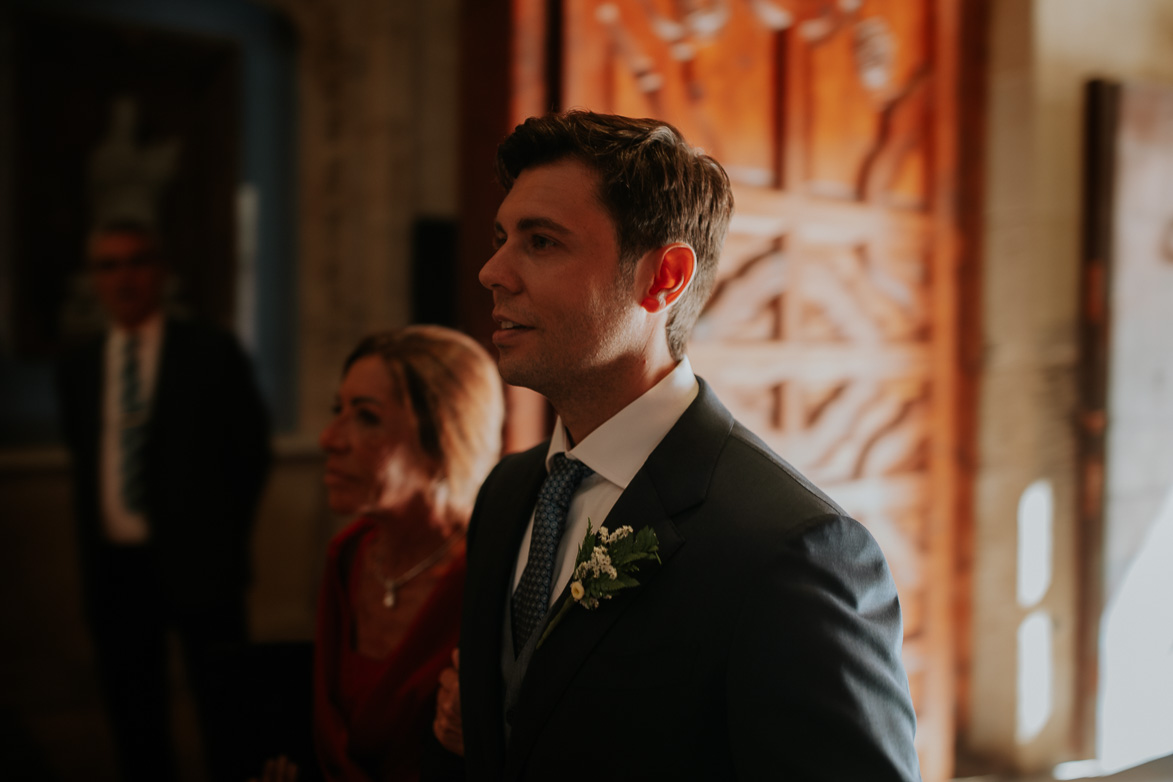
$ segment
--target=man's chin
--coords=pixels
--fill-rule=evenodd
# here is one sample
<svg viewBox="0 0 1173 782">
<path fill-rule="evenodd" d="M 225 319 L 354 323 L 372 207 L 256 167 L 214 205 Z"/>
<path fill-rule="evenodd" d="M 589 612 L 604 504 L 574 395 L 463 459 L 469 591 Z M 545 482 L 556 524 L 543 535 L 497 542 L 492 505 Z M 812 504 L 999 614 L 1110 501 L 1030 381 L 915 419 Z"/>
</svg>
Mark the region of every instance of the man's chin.
<svg viewBox="0 0 1173 782">
<path fill-rule="evenodd" d="M 526 387 L 526 373 L 518 371 L 516 368 L 509 366 L 505 361 L 499 361 L 498 366 L 500 374 L 504 382 L 508 385 Z"/>
<path fill-rule="evenodd" d="M 151 318 L 157 310 L 155 308 L 142 306 L 136 307 L 123 306 L 119 308 L 114 308 L 111 313 L 111 319 L 119 326 L 126 329 L 134 329 L 141 325 Z"/>
<path fill-rule="evenodd" d="M 533 366 L 533 362 L 524 360 L 513 351 L 509 350 L 500 350 L 498 358 L 498 369 L 503 380 L 510 385 L 539 390 L 536 386 L 540 384 L 540 372 Z"/>
</svg>

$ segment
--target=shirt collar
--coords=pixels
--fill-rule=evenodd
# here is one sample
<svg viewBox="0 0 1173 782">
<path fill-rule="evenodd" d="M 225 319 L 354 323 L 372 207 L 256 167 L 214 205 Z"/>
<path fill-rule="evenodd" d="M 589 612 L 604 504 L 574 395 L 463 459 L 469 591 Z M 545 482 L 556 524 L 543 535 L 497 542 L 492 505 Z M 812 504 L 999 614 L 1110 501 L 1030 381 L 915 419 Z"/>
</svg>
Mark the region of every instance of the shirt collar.
<svg viewBox="0 0 1173 782">
<path fill-rule="evenodd" d="M 110 328 L 110 334 L 114 342 L 121 344 L 131 336 L 136 333 L 140 339 L 140 344 L 153 344 L 157 342 L 161 334 L 163 322 L 162 312 L 157 312 L 150 316 L 136 329 L 130 330 L 113 323 Z"/>
<path fill-rule="evenodd" d="M 560 417 L 556 421 L 546 458 L 547 470 L 554 455 L 564 452 L 584 463 L 603 478 L 625 489 L 651 453 L 677 421 L 699 393 L 699 387 L 688 358 L 684 357 L 666 377 L 597 428 L 573 448 L 568 448 L 570 441 Z"/>
</svg>

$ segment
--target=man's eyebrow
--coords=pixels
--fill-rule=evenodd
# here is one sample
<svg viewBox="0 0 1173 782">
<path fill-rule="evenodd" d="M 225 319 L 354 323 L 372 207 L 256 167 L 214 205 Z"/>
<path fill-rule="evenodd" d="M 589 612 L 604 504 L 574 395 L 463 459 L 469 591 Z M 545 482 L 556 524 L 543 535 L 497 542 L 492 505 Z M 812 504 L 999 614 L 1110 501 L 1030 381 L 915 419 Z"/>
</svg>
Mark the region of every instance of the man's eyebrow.
<svg viewBox="0 0 1173 782">
<path fill-rule="evenodd" d="M 536 229 L 541 229 L 550 231 L 564 235 L 569 235 L 573 233 L 571 229 L 558 222 L 547 217 L 524 217 L 519 220 L 517 226 L 519 230 L 526 231 Z"/>
</svg>

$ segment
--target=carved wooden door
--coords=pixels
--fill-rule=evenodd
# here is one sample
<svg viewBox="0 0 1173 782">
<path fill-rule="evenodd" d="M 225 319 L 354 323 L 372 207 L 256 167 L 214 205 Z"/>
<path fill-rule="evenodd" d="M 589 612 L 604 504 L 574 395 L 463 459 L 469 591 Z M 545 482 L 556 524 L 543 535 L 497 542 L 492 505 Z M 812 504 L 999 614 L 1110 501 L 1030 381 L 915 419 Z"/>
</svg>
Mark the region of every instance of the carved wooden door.
<svg viewBox="0 0 1173 782">
<path fill-rule="evenodd" d="M 723 163 L 735 185 L 736 208 L 715 291 L 689 349 L 692 362 L 741 420 L 869 527 L 885 551 L 900 590 L 905 622 L 905 658 L 919 720 L 918 741 L 925 780 L 947 779 L 952 768 L 952 658 L 948 584 L 951 574 L 954 306 L 952 191 L 954 5 L 930 0 L 852 0 L 797 2 L 778 0 L 568 0 L 562 5 L 561 105 L 666 119 Z"/>
</svg>

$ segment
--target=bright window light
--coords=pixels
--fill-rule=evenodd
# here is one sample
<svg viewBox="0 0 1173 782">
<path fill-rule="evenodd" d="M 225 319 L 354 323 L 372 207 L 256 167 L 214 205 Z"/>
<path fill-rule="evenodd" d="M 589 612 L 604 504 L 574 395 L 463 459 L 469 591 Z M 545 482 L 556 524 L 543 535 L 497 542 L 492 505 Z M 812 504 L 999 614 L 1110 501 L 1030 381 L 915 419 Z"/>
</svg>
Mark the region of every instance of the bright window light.
<svg viewBox="0 0 1173 782">
<path fill-rule="evenodd" d="M 1022 745 L 1036 738 L 1049 721 L 1053 707 L 1052 625 L 1049 613 L 1043 610 L 1036 610 L 1027 616 L 1018 629 L 1017 714 L 1016 740 Z"/>
<path fill-rule="evenodd" d="M 1100 685 L 1097 721 L 1097 760 L 1107 772 L 1112 773 L 1173 752 L 1173 576 L 1173 488 L 1166 494 L 1119 586 L 1109 601 L 1101 628 L 1100 651 Z"/>
<path fill-rule="evenodd" d="M 1024 608 L 1031 608 L 1040 602 L 1049 588 L 1052 576 L 1053 522 L 1053 489 L 1049 480 L 1041 479 L 1033 482 L 1025 489 L 1019 499 L 1017 525 L 1018 538 L 1017 555 L 1017 597 L 1019 605 Z"/>
<path fill-rule="evenodd" d="M 1082 760 L 1062 763 L 1056 766 L 1053 771 L 1053 779 L 1058 780 L 1075 780 L 1093 778 L 1104 776 L 1104 772 L 1098 760 Z"/>
</svg>

